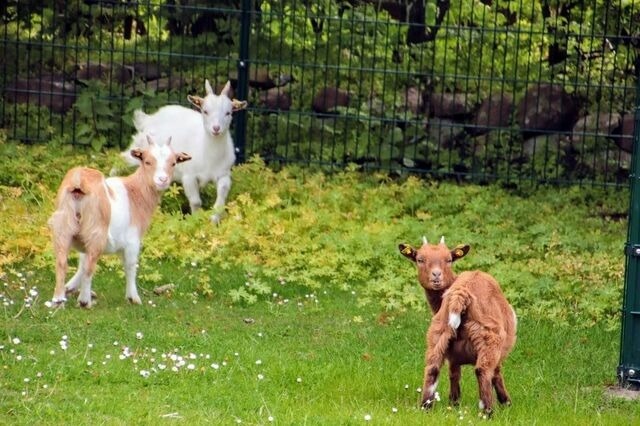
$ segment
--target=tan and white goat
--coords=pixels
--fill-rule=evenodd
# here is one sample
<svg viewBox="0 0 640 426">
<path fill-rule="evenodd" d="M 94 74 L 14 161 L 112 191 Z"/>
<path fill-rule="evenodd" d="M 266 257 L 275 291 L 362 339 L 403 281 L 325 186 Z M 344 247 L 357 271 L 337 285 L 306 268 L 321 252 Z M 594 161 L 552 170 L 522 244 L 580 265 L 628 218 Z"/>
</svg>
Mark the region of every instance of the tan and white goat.
<svg viewBox="0 0 640 426">
<path fill-rule="evenodd" d="M 422 400 L 422 407 L 429 408 L 435 402 L 438 376 L 445 359 L 449 361 L 450 381 L 450 402 L 455 405 L 460 399 L 461 365 L 474 364 L 479 388 L 479 408 L 489 415 L 493 407 L 492 386 L 496 390 L 498 401 L 503 404 L 510 404 L 511 400 L 504 383 L 501 367 L 503 362 L 515 344 L 517 320 L 515 312 L 504 296 L 497 281 L 490 275 L 481 271 L 466 271 L 457 276 L 452 269 L 452 263 L 466 255 L 471 247 L 462 244 L 451 250 L 447 247 L 443 237 L 438 245 L 430 245 L 424 238 L 422 247 L 417 249 L 405 244 L 399 244 L 400 252 L 416 264 L 420 284 L 424 288 L 427 300 L 433 312 L 433 317 L 426 336 L 427 344 Z"/>
<path fill-rule="evenodd" d="M 147 149 L 132 149 L 131 156 L 139 161 L 140 167 L 132 174 L 126 177 L 106 177 L 100 172 L 92 168 L 77 167 L 68 171 L 59 187 L 56 200 L 56 209 L 49 221 L 53 236 L 53 242 L 56 259 L 56 284 L 52 302 L 58 304 L 66 302 L 66 295 L 79 289 L 78 304 L 83 307 L 91 307 L 91 282 L 99 256 L 103 253 L 121 253 L 126 275 L 126 297 L 131 303 L 141 304 L 136 285 L 136 272 L 141 240 L 150 223 L 152 215 L 160 200 L 161 192 L 169 187 L 176 164 L 191 159 L 188 154 L 174 152 L 169 142 L 157 145 L 149 137 Z M 80 252 L 77 273 L 65 284 L 69 253 L 72 247 Z"/>
</svg>

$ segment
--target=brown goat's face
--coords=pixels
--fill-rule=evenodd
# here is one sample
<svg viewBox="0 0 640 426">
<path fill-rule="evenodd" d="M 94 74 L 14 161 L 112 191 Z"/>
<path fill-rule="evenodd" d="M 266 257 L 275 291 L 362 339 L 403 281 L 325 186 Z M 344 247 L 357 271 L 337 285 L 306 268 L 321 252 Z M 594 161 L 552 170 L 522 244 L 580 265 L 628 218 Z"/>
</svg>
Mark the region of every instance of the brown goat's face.
<svg viewBox="0 0 640 426">
<path fill-rule="evenodd" d="M 435 245 L 429 244 L 425 242 L 418 250 L 406 244 L 399 244 L 400 253 L 414 262 L 417 268 L 419 281 L 422 287 L 427 290 L 444 290 L 450 287 L 454 280 L 455 276 L 452 270 L 452 263 L 456 260 L 465 256 L 470 249 L 470 245 L 460 245 L 451 251 L 442 240 L 439 244 Z"/>
</svg>

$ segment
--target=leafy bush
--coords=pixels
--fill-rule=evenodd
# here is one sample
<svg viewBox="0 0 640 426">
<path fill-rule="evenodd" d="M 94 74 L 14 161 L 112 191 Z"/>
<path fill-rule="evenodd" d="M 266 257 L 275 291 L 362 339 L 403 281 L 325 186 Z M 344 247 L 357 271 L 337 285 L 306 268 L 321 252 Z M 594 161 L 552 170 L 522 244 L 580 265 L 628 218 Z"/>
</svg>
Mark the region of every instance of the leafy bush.
<svg viewBox="0 0 640 426">
<path fill-rule="evenodd" d="M 248 284 L 227 294 L 232 302 L 251 303 L 268 297 L 280 285 L 302 286 L 312 291 L 339 289 L 355 292 L 361 303 L 375 303 L 388 310 L 423 309 L 425 303 L 412 265 L 396 252 L 399 242 L 418 244 L 423 234 L 433 240 L 444 234 L 449 244 L 470 243 L 473 252 L 457 265 L 458 270 L 480 268 L 496 275 L 520 314 L 572 324 L 602 322 L 612 326 L 616 323 L 621 302 L 624 259 L 621 248 L 624 242 L 626 221 L 615 219 L 627 213 L 628 193 L 622 190 L 608 191 L 576 187 L 560 188 L 539 188 L 534 192 L 514 192 L 495 185 L 483 186 L 432 182 L 410 177 L 396 181 L 383 174 L 363 175 L 353 169 L 331 174 L 288 166 L 277 172 L 266 167 L 258 157 L 234 169 L 234 184 L 223 223 L 218 227 L 212 226 L 205 211 L 184 217 L 180 206 L 185 202 L 180 187 L 175 186 L 167 192 L 144 243 L 140 275 L 152 280 L 160 279 L 155 272 L 157 262 L 171 262 L 187 266 L 193 263 L 246 271 Z M 67 167 L 83 163 L 109 172 L 118 153 L 108 150 L 107 155 L 76 151 L 57 154 L 57 150 L 3 143 L 0 147 L 2 157 L 7 160 L 0 174 L 0 192 L 3 224 L 0 228 L 0 269 L 25 261 L 53 273 L 53 260 L 46 228 L 46 219 L 51 212 L 55 188 Z M 215 276 L 195 278 L 200 295 L 206 297 L 219 286 Z M 102 262 L 120 271 L 118 258 L 106 256 Z M 211 205 L 215 189 L 208 187 L 204 195 Z"/>
</svg>

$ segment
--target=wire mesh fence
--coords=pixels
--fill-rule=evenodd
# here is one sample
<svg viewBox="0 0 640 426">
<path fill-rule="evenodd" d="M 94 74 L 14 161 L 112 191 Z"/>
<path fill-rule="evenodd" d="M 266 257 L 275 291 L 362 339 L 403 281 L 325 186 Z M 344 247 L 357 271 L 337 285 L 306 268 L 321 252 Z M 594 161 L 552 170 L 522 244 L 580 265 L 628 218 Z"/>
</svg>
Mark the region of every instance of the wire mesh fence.
<svg viewBox="0 0 640 426">
<path fill-rule="evenodd" d="M 593 185 L 627 185 L 633 137 L 638 58 L 638 2 L 633 0 L 601 1 L 412 0 L 230 1 L 169 0 L 165 1 L 21 1 L 0 1 L 3 17 L 1 34 L 2 101 L 0 121 L 8 137 L 32 144 L 54 140 L 81 145 L 126 147 L 133 132 L 131 114 L 138 107 L 150 112 L 167 103 L 187 104 L 187 94 L 203 93 L 205 77 L 218 87 L 230 79 L 239 97 L 247 98 L 251 107 L 236 120 L 236 143 L 242 159 L 258 154 L 270 164 L 296 163 L 340 169 L 352 163 L 363 169 L 420 174 L 480 182 L 535 183 L 577 183 Z"/>
</svg>

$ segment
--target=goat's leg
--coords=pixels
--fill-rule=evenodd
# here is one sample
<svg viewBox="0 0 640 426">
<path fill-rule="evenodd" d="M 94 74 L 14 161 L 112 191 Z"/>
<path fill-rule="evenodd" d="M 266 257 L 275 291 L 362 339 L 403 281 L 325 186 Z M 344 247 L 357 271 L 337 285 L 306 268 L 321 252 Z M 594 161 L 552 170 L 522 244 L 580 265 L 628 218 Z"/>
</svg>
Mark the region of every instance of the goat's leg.
<svg viewBox="0 0 640 426">
<path fill-rule="evenodd" d="M 450 389 L 449 400 L 452 405 L 457 405 L 459 401 L 461 393 L 460 389 L 461 369 L 461 365 L 454 363 L 449 360 Z"/>
<path fill-rule="evenodd" d="M 80 287 L 78 299 L 78 303 L 81 307 L 90 308 L 92 303 L 91 290 L 92 278 L 96 268 L 98 259 L 100 254 L 100 250 L 87 250 L 83 259 L 82 265 L 79 265 L 79 268 L 82 268 L 83 273 L 80 280 Z"/>
<path fill-rule="evenodd" d="M 494 375 L 492 381 L 493 386 L 495 389 L 498 401 L 502 404 L 511 405 L 511 400 L 504 383 L 503 375 L 502 374 L 500 365 L 499 365 L 495 370 Z"/>
<path fill-rule="evenodd" d="M 479 351 L 477 361 L 475 367 L 475 373 L 477 378 L 479 390 L 479 408 L 489 415 L 492 413 L 493 403 L 492 383 L 495 370 L 499 363 L 498 354 L 499 350 L 494 345 L 488 345 L 490 346 Z"/>
<path fill-rule="evenodd" d="M 445 324 L 444 330 L 440 322 L 432 322 L 427 334 L 427 350 L 425 356 L 425 367 L 422 394 L 422 400 L 421 404 L 422 408 L 429 408 L 433 405 L 435 398 L 435 393 L 437 386 L 438 377 L 445 358 L 446 350 L 453 331 Z"/>
<path fill-rule="evenodd" d="M 217 191 L 216 200 L 213 207 L 214 214 L 211 217 L 211 221 L 216 224 L 220 222 L 226 200 L 231 187 L 231 177 L 228 175 L 220 177 L 217 181 Z"/>
<path fill-rule="evenodd" d="M 65 291 L 67 294 L 76 292 L 81 282 L 82 277 L 84 272 L 84 267 L 85 257 L 84 253 L 79 253 L 78 266 L 76 273 L 73 276 L 65 285 Z"/>
<path fill-rule="evenodd" d="M 140 245 L 139 243 L 131 244 L 126 247 L 122 254 L 122 260 L 124 265 L 126 280 L 126 297 L 129 302 L 139 305 L 142 303 L 137 290 L 136 278 Z"/>
<path fill-rule="evenodd" d="M 187 175 L 183 177 L 182 182 L 184 191 L 187 198 L 189 202 L 191 214 L 201 208 L 202 203 L 199 190 L 199 186 L 198 181 L 196 176 Z"/>
<path fill-rule="evenodd" d="M 54 235 L 54 249 L 56 257 L 56 281 L 54 293 L 52 300 L 53 304 L 62 304 L 66 301 L 65 280 L 68 269 L 68 256 L 71 242 L 71 238 L 64 235 Z"/>
</svg>

